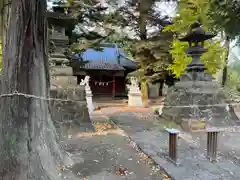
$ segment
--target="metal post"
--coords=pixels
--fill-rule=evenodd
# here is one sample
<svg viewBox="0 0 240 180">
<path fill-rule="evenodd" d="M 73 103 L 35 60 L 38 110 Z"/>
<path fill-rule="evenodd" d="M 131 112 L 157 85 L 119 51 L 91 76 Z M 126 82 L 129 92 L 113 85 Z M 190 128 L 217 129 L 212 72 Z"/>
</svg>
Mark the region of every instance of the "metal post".
<svg viewBox="0 0 240 180">
<path fill-rule="evenodd" d="M 218 137 L 218 133 L 217 129 L 213 128 L 215 129 L 208 129 L 207 132 L 207 158 L 211 161 L 216 161 L 217 155 L 217 149 Z"/>
<path fill-rule="evenodd" d="M 169 134 L 169 146 L 168 155 L 171 161 L 172 160 L 175 164 L 177 160 L 177 136 L 180 131 L 179 131 L 175 129 L 166 129 L 166 130 Z"/>
</svg>

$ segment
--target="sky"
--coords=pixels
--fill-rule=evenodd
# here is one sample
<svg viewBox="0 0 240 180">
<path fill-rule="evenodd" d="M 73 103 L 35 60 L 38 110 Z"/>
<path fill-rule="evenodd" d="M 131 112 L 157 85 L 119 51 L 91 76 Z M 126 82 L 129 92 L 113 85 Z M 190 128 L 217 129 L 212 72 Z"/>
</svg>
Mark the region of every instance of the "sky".
<svg viewBox="0 0 240 180">
<path fill-rule="evenodd" d="M 47 8 L 48 10 L 51 9 L 51 8 L 53 4 L 52 2 L 47 2 Z"/>
<path fill-rule="evenodd" d="M 173 17 L 175 13 L 174 8 L 174 3 L 157 3 L 157 8 L 163 12 L 163 13 L 172 17 L 172 15 Z M 125 0 L 118 0 L 118 2 L 119 6 L 123 5 Z M 51 8 L 53 4 L 52 2 L 48 1 L 47 4 L 48 4 L 48 8 Z M 105 0 L 99 0 L 100 2 L 104 4 Z"/>
</svg>

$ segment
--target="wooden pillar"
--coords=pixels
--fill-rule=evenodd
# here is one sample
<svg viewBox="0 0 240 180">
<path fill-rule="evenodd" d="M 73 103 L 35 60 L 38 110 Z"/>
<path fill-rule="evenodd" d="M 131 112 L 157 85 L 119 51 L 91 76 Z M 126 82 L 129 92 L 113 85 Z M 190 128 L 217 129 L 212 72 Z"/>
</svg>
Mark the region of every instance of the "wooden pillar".
<svg viewBox="0 0 240 180">
<path fill-rule="evenodd" d="M 113 74 L 113 78 L 112 82 L 113 80 L 112 84 L 113 82 L 112 89 L 112 98 L 115 98 L 115 85 L 116 87 L 115 80 L 115 74 Z"/>
</svg>

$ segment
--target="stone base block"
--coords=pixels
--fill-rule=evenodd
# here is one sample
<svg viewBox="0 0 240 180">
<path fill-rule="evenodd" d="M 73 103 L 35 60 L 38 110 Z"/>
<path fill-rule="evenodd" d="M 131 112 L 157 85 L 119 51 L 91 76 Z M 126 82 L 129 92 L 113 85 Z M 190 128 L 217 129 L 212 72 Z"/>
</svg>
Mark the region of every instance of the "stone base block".
<svg viewBox="0 0 240 180">
<path fill-rule="evenodd" d="M 94 129 L 91 123 L 86 101 L 84 95 L 84 88 L 82 87 L 83 88 L 69 89 L 65 89 L 61 88 L 52 90 L 50 92 L 50 96 L 55 99 L 57 100 L 51 100 L 50 103 L 50 108 L 51 116 L 55 125 L 59 127 L 60 127 L 64 124 L 69 123 L 70 126 L 75 127 L 79 127 L 83 129 L 85 129 L 85 131 L 93 131 Z M 67 101 L 62 101 L 57 99 L 69 100 Z M 76 91 L 81 91 L 79 92 Z"/>
<path fill-rule="evenodd" d="M 94 107 L 92 99 L 92 96 L 87 95 L 86 98 L 87 105 L 89 114 L 91 115 L 94 111 Z"/>
<path fill-rule="evenodd" d="M 236 125 L 236 121 L 238 118 L 234 112 L 231 108 L 227 108 L 226 104 L 227 104 L 225 96 L 223 92 L 219 86 L 215 82 L 209 81 L 198 81 L 194 82 L 190 81 L 182 82 L 180 81 L 173 86 L 168 88 L 168 92 L 165 98 L 164 103 L 164 109 L 163 107 L 162 117 L 167 120 L 174 120 L 177 124 L 182 125 L 184 119 L 190 119 L 205 120 L 208 125 L 221 127 L 224 126 L 229 126 Z M 192 121 L 191 129 L 198 129 L 204 126 L 200 123 Z"/>
<path fill-rule="evenodd" d="M 71 76 L 73 75 L 73 71 L 72 67 L 66 66 L 67 67 L 58 66 L 54 66 L 50 71 L 50 75 L 55 76 L 61 76 L 59 75 L 66 76 Z"/>
<path fill-rule="evenodd" d="M 66 88 L 70 86 L 77 86 L 77 77 L 75 76 L 51 76 L 51 81 L 50 79 L 51 86 L 59 88 Z"/>
<path fill-rule="evenodd" d="M 50 92 L 50 94 L 51 98 L 62 99 L 67 100 L 67 99 L 75 101 L 86 101 L 85 94 L 84 86 L 78 86 L 76 87 L 60 88 L 51 89 Z"/>
<path fill-rule="evenodd" d="M 128 97 L 128 106 L 131 107 L 144 107 L 142 100 L 141 94 L 129 94 Z"/>
</svg>

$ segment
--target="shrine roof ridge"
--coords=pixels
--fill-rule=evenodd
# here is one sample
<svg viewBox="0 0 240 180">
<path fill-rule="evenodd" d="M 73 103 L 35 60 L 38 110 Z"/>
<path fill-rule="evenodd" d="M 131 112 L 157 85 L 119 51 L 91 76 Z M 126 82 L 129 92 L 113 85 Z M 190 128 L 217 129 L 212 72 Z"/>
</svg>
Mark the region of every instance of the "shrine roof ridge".
<svg viewBox="0 0 240 180">
<path fill-rule="evenodd" d="M 85 51 L 82 53 L 77 55 L 77 56 L 81 56 L 82 61 L 87 61 L 90 63 L 85 64 L 85 69 L 95 69 L 114 70 L 125 70 L 126 68 L 135 69 L 137 68 L 137 63 L 129 58 L 127 56 L 123 51 L 123 50 L 118 47 L 118 45 L 114 44 L 106 44 L 101 46 L 101 50 L 92 49 L 90 48 Z"/>
</svg>

